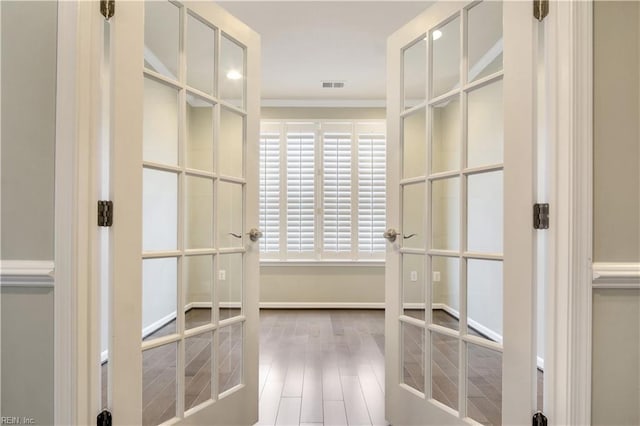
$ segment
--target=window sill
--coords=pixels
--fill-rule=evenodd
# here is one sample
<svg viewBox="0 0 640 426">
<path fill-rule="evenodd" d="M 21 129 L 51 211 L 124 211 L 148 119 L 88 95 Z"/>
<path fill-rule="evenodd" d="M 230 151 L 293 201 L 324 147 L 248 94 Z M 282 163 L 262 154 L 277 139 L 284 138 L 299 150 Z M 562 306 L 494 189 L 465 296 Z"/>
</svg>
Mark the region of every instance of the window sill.
<svg viewBox="0 0 640 426">
<path fill-rule="evenodd" d="M 338 266 L 351 267 L 385 267 L 385 261 L 380 259 L 370 260 L 371 259 L 359 260 L 295 260 L 286 260 L 286 261 L 274 259 L 262 259 L 260 262 L 260 267 L 314 267 L 318 266 L 325 267 L 323 266 L 334 267 Z"/>
</svg>

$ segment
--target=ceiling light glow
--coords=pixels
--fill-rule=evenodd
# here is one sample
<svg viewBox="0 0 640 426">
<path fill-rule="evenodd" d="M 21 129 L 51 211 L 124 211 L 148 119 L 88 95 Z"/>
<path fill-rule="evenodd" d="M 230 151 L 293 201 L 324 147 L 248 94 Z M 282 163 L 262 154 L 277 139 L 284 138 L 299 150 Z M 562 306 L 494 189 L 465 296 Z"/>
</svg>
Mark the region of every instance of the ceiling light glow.
<svg viewBox="0 0 640 426">
<path fill-rule="evenodd" d="M 236 70 L 231 70 L 226 75 L 228 79 L 233 80 L 238 80 L 242 78 L 242 74 Z"/>
<path fill-rule="evenodd" d="M 432 32 L 432 38 L 434 41 L 437 40 L 442 37 L 442 32 L 440 30 L 436 30 Z"/>
</svg>

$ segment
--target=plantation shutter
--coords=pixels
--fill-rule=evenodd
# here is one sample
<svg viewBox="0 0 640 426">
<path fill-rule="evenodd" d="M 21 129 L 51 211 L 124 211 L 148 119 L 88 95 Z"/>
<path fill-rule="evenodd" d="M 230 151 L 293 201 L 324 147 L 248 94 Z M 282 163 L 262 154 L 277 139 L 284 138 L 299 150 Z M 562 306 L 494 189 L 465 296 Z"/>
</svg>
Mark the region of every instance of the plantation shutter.
<svg viewBox="0 0 640 426">
<path fill-rule="evenodd" d="M 352 158 L 352 133 L 324 133 L 323 140 L 323 251 L 339 253 L 351 252 L 352 248 L 352 174 L 351 162 Z"/>
<path fill-rule="evenodd" d="M 382 235 L 385 229 L 386 223 L 386 142 L 384 130 L 378 129 L 378 132 L 358 133 L 358 251 L 363 254 L 367 253 L 381 257 L 385 250 L 385 241 Z"/>
<path fill-rule="evenodd" d="M 279 125 L 272 125 L 267 124 L 262 126 L 260 142 L 260 228 L 264 235 L 260 240 L 260 251 L 263 253 L 279 253 L 280 249 L 280 215 L 281 193 L 280 164 L 280 138 Z"/>
<path fill-rule="evenodd" d="M 288 126 L 286 141 L 287 145 L 286 159 L 286 233 L 287 253 L 315 253 L 315 247 L 315 173 L 315 132 L 311 130 L 303 130 L 299 124 L 294 126 Z"/>
</svg>

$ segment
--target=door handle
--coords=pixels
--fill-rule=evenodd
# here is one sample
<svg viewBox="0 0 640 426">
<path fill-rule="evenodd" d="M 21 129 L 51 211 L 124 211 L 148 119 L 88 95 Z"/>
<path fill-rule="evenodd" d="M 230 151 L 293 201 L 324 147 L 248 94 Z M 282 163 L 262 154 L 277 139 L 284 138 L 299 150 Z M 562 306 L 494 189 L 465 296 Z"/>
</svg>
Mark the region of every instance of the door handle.
<svg viewBox="0 0 640 426">
<path fill-rule="evenodd" d="M 417 235 L 416 233 L 413 233 L 409 235 L 403 235 L 404 240 L 405 239 L 409 239 Z"/>
<path fill-rule="evenodd" d="M 246 234 L 249 235 L 250 240 L 254 242 L 258 241 L 263 235 L 263 234 L 260 230 L 256 228 L 252 228 L 249 233 Z"/>
<path fill-rule="evenodd" d="M 238 239 L 241 239 L 242 237 L 242 235 L 237 233 L 229 232 L 231 233 L 227 233 L 230 235 Z"/>
<path fill-rule="evenodd" d="M 383 233 L 383 237 L 389 241 L 390 242 L 395 242 L 398 235 L 399 235 L 397 231 L 395 229 L 391 228 L 388 229 L 388 230 Z"/>
</svg>

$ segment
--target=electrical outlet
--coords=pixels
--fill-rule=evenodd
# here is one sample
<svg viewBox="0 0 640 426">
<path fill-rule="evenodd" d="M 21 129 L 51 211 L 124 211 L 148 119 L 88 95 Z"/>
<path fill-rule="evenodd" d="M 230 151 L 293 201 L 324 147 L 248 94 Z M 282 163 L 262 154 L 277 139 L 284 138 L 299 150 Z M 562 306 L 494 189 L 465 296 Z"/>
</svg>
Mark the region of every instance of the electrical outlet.
<svg viewBox="0 0 640 426">
<path fill-rule="evenodd" d="M 220 281 L 225 281 L 226 279 L 226 270 L 219 270 L 219 277 L 218 277 Z"/>
<path fill-rule="evenodd" d="M 433 282 L 440 282 L 441 278 L 440 272 L 438 271 L 433 271 Z"/>
<path fill-rule="evenodd" d="M 417 273 L 417 271 L 411 271 L 410 274 L 410 279 L 412 282 L 416 282 L 418 278 Z"/>
</svg>

